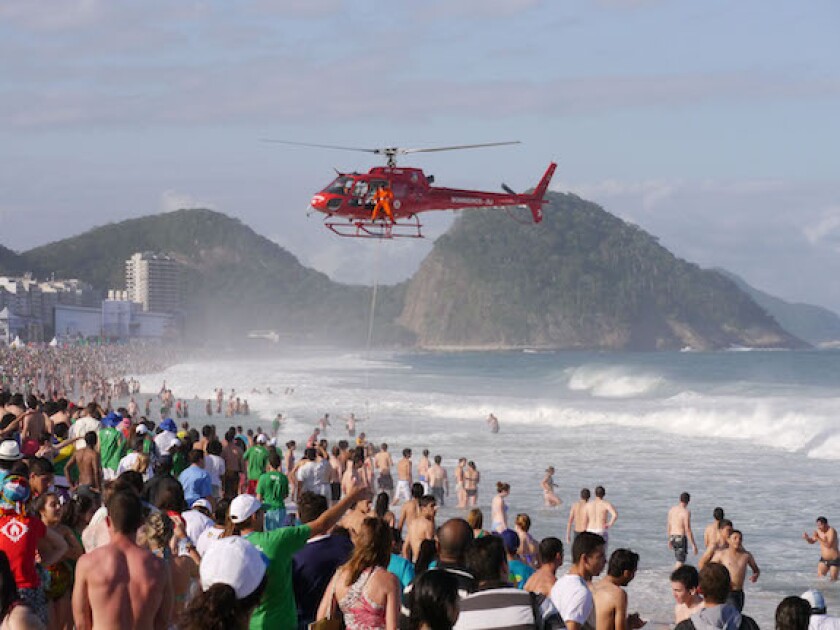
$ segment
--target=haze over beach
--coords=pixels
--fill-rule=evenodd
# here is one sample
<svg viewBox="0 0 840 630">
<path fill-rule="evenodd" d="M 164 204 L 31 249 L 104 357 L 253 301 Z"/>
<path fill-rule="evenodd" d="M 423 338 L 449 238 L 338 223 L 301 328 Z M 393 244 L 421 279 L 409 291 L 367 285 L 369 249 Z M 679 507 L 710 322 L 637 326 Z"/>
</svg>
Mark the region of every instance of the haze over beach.
<svg viewBox="0 0 840 630">
<path fill-rule="evenodd" d="M 840 124 L 840 6 L 836 2 L 604 0 L 501 0 L 210 2 L 0 2 L 0 246 L 0 494 L 8 504 L 10 480 L 45 498 L 0 511 L 0 519 L 41 519 L 61 534 L 86 533 L 83 550 L 70 539 L 62 557 L 38 548 L 43 564 L 73 559 L 78 598 L 59 593 L 48 607 L 52 619 L 160 609 L 157 625 L 193 628 L 223 611 L 220 627 L 249 627 L 293 628 L 312 620 L 327 583 L 295 599 L 290 554 L 330 528 L 363 491 L 388 489 L 378 445 L 387 441 L 395 466 L 403 448 L 414 449 L 414 481 L 421 451 L 441 456 L 452 486 L 435 524 L 468 514 L 455 504 L 455 462 L 472 459 L 481 473 L 477 501 L 487 529 L 527 512 L 533 536 L 565 539 L 569 509 L 582 489 L 603 485 L 619 513 L 606 553 L 627 547 L 641 555 L 628 598 L 651 628 L 675 627 L 670 578 L 675 559 L 665 531 L 669 510 L 688 491 L 699 550 L 714 507 L 723 506 L 761 570 L 757 581 L 744 581 L 745 613 L 769 629 L 782 598 L 820 588 L 831 612 L 840 614 L 840 586 L 816 574 L 820 555 L 838 548 L 804 543 L 820 515 L 836 522 L 840 392 Z M 497 208 L 422 213 L 425 239 L 341 239 L 306 209 L 338 172 L 362 172 L 385 163 L 384 156 L 273 143 L 268 140 L 368 148 L 418 148 L 514 141 L 520 145 L 399 156 L 399 165 L 421 168 L 437 186 L 500 192 L 502 182 L 520 194 L 534 187 L 552 161 L 558 164 L 539 225 Z M 102 598 L 87 567 L 119 566 L 98 560 L 118 546 L 133 550 L 134 531 L 108 530 L 98 495 L 115 494 L 114 523 L 142 510 L 131 486 L 148 476 L 142 497 L 169 516 L 142 513 L 141 544 L 178 561 L 143 578 L 163 600 L 128 607 L 111 586 L 126 576 L 110 575 Z M 224 494 L 235 501 L 219 517 L 270 559 L 265 575 L 230 562 L 207 563 L 195 529 L 173 527 L 202 498 L 214 509 Z M 94 487 L 88 508 L 63 531 L 41 485 L 51 465 L 65 507 Z M 294 531 L 299 488 L 321 494 L 338 505 Z M 366 513 L 356 506 L 340 524 L 354 535 L 345 552 L 362 554 Z M 370 577 L 392 630 L 393 567 Z M 26 610 L 47 613 L 31 575 L 14 574 Z M 562 507 L 549 509 L 540 483 L 551 465 Z M 418 516 L 401 531 L 411 545 L 435 531 Z M 319 421 L 327 442 L 308 465 L 302 458 Z M 295 459 L 270 460 L 263 443 L 282 453 L 286 440 L 297 440 Z M 334 572 L 299 561 L 293 580 Z M 496 483 L 510 483 L 509 514 L 498 510 Z M 14 556 L 13 541 L 0 521 L 0 550 Z M 557 576 L 574 575 L 571 543 Z M 291 479 L 291 494 L 283 497 L 280 471 Z M 167 571 L 182 579 L 158 589 Z M 121 618 L 115 626 L 155 626 Z M 176 482 L 162 468 L 182 466 Z M 0 563 L 0 583 L 15 571 Z"/>
</svg>

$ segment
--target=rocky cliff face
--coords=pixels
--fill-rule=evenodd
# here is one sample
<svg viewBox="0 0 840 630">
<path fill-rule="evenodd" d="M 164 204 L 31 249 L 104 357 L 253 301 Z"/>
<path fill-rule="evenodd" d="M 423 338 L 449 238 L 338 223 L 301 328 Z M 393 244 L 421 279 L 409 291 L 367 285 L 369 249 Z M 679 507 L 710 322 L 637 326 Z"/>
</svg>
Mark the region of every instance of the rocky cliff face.
<svg viewBox="0 0 840 630">
<path fill-rule="evenodd" d="M 795 348 L 805 344 L 789 334 L 728 279 L 676 258 L 647 233 L 614 217 L 596 205 L 572 195 L 551 194 L 543 224 L 520 224 L 499 210 L 465 212 L 449 232 L 440 239 L 409 284 L 398 323 L 414 333 L 420 346 L 430 348 L 536 348 L 625 350 L 716 349 L 734 346 Z"/>
</svg>

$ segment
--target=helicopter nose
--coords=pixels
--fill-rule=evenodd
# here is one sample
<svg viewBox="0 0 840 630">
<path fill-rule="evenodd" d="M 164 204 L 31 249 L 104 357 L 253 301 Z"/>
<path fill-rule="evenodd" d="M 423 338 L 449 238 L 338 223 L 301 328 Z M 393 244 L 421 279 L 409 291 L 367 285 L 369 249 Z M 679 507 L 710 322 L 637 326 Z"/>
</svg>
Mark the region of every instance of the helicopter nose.
<svg viewBox="0 0 840 630">
<path fill-rule="evenodd" d="M 310 205 L 313 209 L 321 211 L 325 211 L 326 209 L 327 200 L 325 196 L 320 194 L 315 194 L 310 201 Z"/>
</svg>

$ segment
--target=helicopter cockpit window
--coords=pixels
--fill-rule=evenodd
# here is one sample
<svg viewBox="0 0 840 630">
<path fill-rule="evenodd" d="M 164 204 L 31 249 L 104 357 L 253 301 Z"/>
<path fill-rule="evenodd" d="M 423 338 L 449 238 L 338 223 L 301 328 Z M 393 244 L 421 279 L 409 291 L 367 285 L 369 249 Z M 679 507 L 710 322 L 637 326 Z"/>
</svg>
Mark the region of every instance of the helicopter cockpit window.
<svg viewBox="0 0 840 630">
<path fill-rule="evenodd" d="M 345 176 L 339 176 L 328 186 L 325 192 L 340 195 L 346 194 L 348 187 L 353 183 L 353 178 Z"/>
<path fill-rule="evenodd" d="M 352 195 L 356 197 L 364 197 L 368 192 L 368 183 L 364 180 L 358 180 L 352 190 Z"/>
</svg>

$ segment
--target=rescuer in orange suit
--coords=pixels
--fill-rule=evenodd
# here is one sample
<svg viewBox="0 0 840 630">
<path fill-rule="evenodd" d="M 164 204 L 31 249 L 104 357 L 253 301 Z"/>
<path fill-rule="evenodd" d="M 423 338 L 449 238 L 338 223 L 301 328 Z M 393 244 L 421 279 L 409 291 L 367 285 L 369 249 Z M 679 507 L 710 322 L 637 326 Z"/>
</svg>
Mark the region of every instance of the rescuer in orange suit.
<svg viewBox="0 0 840 630">
<path fill-rule="evenodd" d="M 392 207 L 394 196 L 393 192 L 387 184 L 376 190 L 374 197 L 375 201 L 375 206 L 371 216 L 371 220 L 374 221 L 379 217 L 382 212 L 390 219 L 391 223 L 395 223 Z"/>
</svg>

